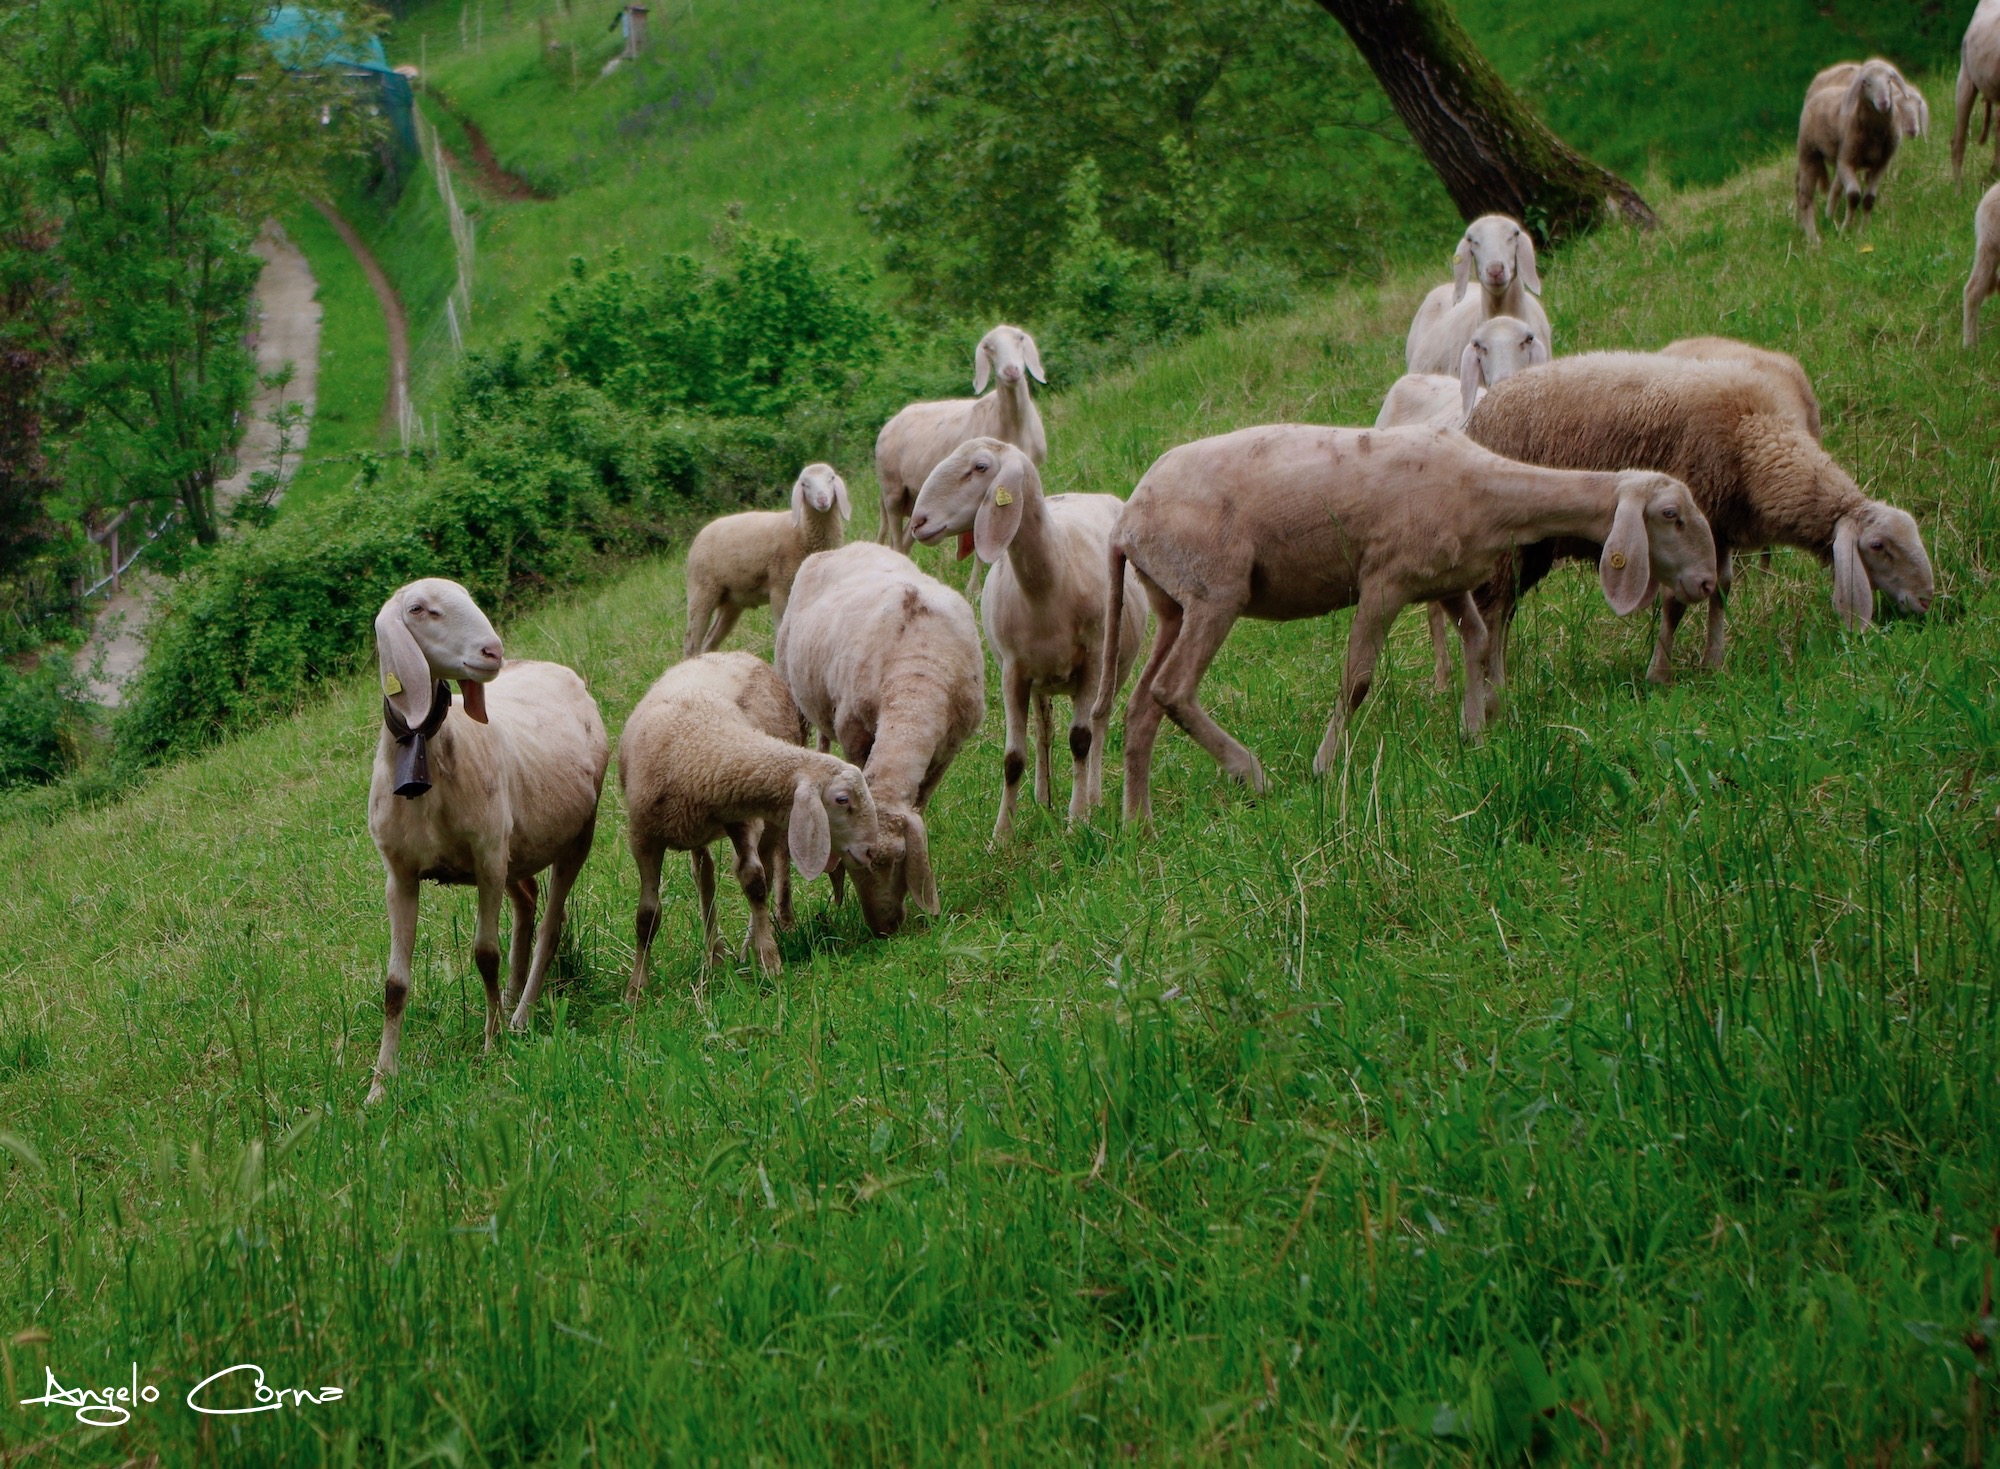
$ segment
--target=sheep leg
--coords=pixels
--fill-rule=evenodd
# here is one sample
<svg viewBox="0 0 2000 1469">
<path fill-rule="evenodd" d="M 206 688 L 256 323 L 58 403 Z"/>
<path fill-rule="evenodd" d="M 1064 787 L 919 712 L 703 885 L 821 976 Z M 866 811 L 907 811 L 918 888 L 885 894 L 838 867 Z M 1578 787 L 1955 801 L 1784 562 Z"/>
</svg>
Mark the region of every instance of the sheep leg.
<svg viewBox="0 0 2000 1469">
<path fill-rule="evenodd" d="M 1859 210 L 1862 192 L 1861 184 L 1851 167 L 1844 159 L 1836 162 L 1834 173 L 1834 187 L 1844 207 L 1836 228 L 1842 232 L 1853 223 Z"/>
<path fill-rule="evenodd" d="M 650 949 L 660 923 L 660 887 L 664 849 L 656 843 L 634 843 L 633 853 L 639 876 L 640 895 L 635 917 L 635 960 L 624 998 L 628 1004 L 635 1003 L 646 984 Z"/>
<path fill-rule="evenodd" d="M 1030 689 L 1029 681 L 1016 665 L 1009 664 L 1003 668 L 1001 683 L 1005 730 L 1002 797 L 991 839 L 996 844 L 1006 841 L 1011 835 L 1020 784 L 1025 771 Z"/>
<path fill-rule="evenodd" d="M 384 1027 L 372 1084 L 366 1100 L 373 1104 L 384 1096 L 386 1079 L 396 1074 L 403 1016 L 408 994 L 418 911 L 419 881 L 414 867 L 402 870 L 390 869 L 386 884 L 386 903 L 390 926 L 390 951 L 384 985 Z"/>
<path fill-rule="evenodd" d="M 1966 68 L 1962 65 L 1957 76 L 1955 94 L 1955 121 L 1951 147 L 1951 158 L 1955 186 L 1962 183 L 1962 167 L 1972 112 L 1978 100 L 1978 89 Z"/>
<path fill-rule="evenodd" d="M 1169 716 L 1216 760 L 1230 778 L 1247 785 L 1257 794 L 1263 794 L 1268 786 L 1258 757 L 1225 730 L 1200 704 L 1198 694 L 1200 682 L 1240 614 L 1236 607 L 1209 602 L 1197 602 L 1185 610 L 1176 644 L 1154 678 L 1153 697 Z"/>
<path fill-rule="evenodd" d="M 1964 292 L 1963 325 L 1963 343 L 1968 349 L 1976 346 L 1979 334 L 1979 311 L 1984 302 L 1993 292 L 2000 277 L 2000 239 L 1979 239 L 1974 267 Z"/>
<path fill-rule="evenodd" d="M 709 634 L 721 594 L 712 588 L 690 586 L 688 593 L 687 617 L 683 653 L 683 658 L 692 658 L 707 649 Z"/>
<path fill-rule="evenodd" d="M 705 966 L 712 966 L 726 959 L 726 951 L 719 934 L 715 908 L 715 889 L 716 883 L 714 861 L 706 846 L 700 846 L 689 851 L 690 863 L 696 886 L 704 936 L 703 962 Z"/>
<path fill-rule="evenodd" d="M 743 609 L 732 601 L 724 600 L 718 605 L 714 623 L 703 640 L 700 651 L 704 653 L 715 651 L 729 635 L 739 620 Z"/>
<path fill-rule="evenodd" d="M 535 914 L 539 898 L 539 889 L 535 878 L 531 876 L 510 885 L 507 891 L 513 913 L 513 922 L 509 946 L 509 980 L 503 995 L 503 1007 L 510 1007 L 517 1002 L 524 988 L 532 952 Z"/>
<path fill-rule="evenodd" d="M 1468 738 L 1475 737 L 1481 730 L 1487 714 L 1487 702 L 1483 674 L 1489 634 L 1470 591 L 1460 594 L 1450 605 L 1450 614 L 1457 627 L 1461 643 L 1465 678 L 1461 724 L 1463 732 Z M 1444 604 L 1431 603 L 1433 613 L 1444 610 Z"/>
<path fill-rule="evenodd" d="M 1798 156 L 1796 186 L 1795 211 L 1797 220 L 1809 241 L 1815 244 L 1819 243 L 1815 204 L 1818 191 L 1824 187 L 1829 189 L 1829 203 L 1831 196 L 1824 160 L 1815 150 L 1802 148 Z"/>
<path fill-rule="evenodd" d="M 758 850 L 764 835 L 762 822 L 729 825 L 725 829 L 735 853 L 734 875 L 749 904 L 752 919 L 746 941 L 754 951 L 761 971 L 767 976 L 775 976 L 783 972 L 769 913 L 769 880 Z"/>
<path fill-rule="evenodd" d="M 530 1012 L 541 991 L 565 922 L 567 897 L 590 851 L 594 837 L 594 827 L 585 832 L 569 850 L 559 855 L 550 870 L 546 905 L 537 931 L 534 958 L 527 982 L 512 1016 L 511 1025 L 515 1031 L 526 1030 Z"/>
<path fill-rule="evenodd" d="M 507 885 L 502 874 L 481 876 L 477 885 L 476 909 L 477 913 L 473 955 L 486 992 L 487 1009 L 483 1049 L 490 1052 L 500 1028 L 502 1012 L 499 979 L 500 953 L 498 939 L 499 908 Z"/>
<path fill-rule="evenodd" d="M 771 908 L 774 921 L 778 928 L 790 929 L 796 920 L 793 909 L 787 829 L 775 823 L 766 823 L 763 839 L 759 847 L 759 854 L 767 875 L 771 890 Z"/>
<path fill-rule="evenodd" d="M 1151 823 L 1150 768 L 1153 747 L 1164 710 L 1154 694 L 1154 684 L 1161 667 L 1179 639 L 1183 620 L 1182 610 L 1150 579 L 1139 573 L 1152 606 L 1157 628 L 1154 645 L 1128 700 L 1125 723 L 1123 819 L 1128 823 Z"/>
<path fill-rule="evenodd" d="M 1723 665 L 1725 650 L 1726 618 L 1726 588 L 1719 586 L 1717 590 L 1709 599 L 1706 632 L 1706 642 L 1702 665 L 1709 670 L 1719 670 Z"/>
<path fill-rule="evenodd" d="M 1374 670 L 1394 617 L 1404 604 L 1365 592 L 1356 607 L 1344 666 L 1341 696 L 1333 712 L 1313 765 L 1314 775 L 1325 776 L 1336 760 L 1348 717 L 1362 704 L 1372 684 Z"/>
<path fill-rule="evenodd" d="M 1036 740 L 1035 801 L 1046 808 L 1052 803 L 1052 705 L 1050 696 L 1044 692 L 1036 692 L 1033 702 Z"/>
<path fill-rule="evenodd" d="M 774 584 L 771 589 L 770 605 L 773 640 L 773 662 L 776 656 L 776 638 L 788 603 L 789 589 L 785 586 Z"/>
<path fill-rule="evenodd" d="M 1072 824 L 1085 818 L 1098 799 L 1097 785 L 1101 759 L 1101 745 L 1087 703 L 1100 680 L 1098 654 L 1085 655 L 1078 672 L 1068 739 L 1072 760 L 1072 788 L 1067 820 Z"/>
<path fill-rule="evenodd" d="M 1663 595 L 1661 599 L 1661 621 L 1653 657 L 1647 672 L 1647 681 L 1664 686 L 1673 684 L 1672 651 L 1679 626 L 1687 610 L 1688 605 L 1669 595 Z"/>
<path fill-rule="evenodd" d="M 1450 632 L 1454 619 L 1448 610 L 1449 598 L 1445 601 L 1433 601 L 1427 605 L 1427 617 L 1434 659 L 1433 686 L 1435 692 L 1441 694 L 1449 692 L 1452 662 L 1450 644 Z"/>
</svg>

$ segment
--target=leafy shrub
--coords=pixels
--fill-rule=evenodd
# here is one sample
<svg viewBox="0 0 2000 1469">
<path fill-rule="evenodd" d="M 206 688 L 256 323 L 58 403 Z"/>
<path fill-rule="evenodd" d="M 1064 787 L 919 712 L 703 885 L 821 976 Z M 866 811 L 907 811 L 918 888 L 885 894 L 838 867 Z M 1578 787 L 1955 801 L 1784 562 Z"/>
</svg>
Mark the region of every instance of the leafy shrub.
<svg viewBox="0 0 2000 1469">
<path fill-rule="evenodd" d="M 68 736 L 82 709 L 81 691 L 65 655 L 56 651 L 25 667 L 0 662 L 0 789 L 55 780 L 68 765 Z"/>
</svg>

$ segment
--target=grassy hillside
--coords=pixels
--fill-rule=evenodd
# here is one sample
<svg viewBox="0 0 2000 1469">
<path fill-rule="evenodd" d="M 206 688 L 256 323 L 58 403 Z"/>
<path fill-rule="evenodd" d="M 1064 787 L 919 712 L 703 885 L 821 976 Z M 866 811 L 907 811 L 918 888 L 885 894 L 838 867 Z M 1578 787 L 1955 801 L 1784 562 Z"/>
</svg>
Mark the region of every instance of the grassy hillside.
<svg viewBox="0 0 2000 1469">
<path fill-rule="evenodd" d="M 316 402 L 304 458 L 286 491 L 292 503 L 303 503 L 352 480 L 357 455 L 381 447 L 377 437 L 388 371 L 387 334 L 381 308 L 358 262 L 333 227 L 311 206 L 300 206 L 286 216 L 286 231 L 306 256 L 317 282 L 322 315 Z"/>
<path fill-rule="evenodd" d="M 0 1332 L 13 1385 L 139 1378 L 164 1390 L 126 1429 L 94 1433 L 38 1408 L 6 1431 L 66 1462 L 550 1462 L 1487 1461 L 1536 1443 L 1548 1463 L 1965 1462 L 1992 1425 L 1991 1364 L 1969 1351 L 2000 1193 L 2000 910 L 1995 449 L 1996 334 L 1971 358 L 1955 346 L 1969 211 L 1932 143 L 1899 172 L 1868 250 L 1799 248 L 1780 166 L 1667 206 L 1658 236 L 1604 235 L 1550 267 L 1547 300 L 1567 351 L 1723 330 L 1798 352 L 1817 379 L 1835 455 L 1926 524 L 1943 594 L 1931 618 L 1843 638 L 1822 569 L 1794 553 L 1740 578 L 1728 668 L 1657 691 L 1637 683 L 1652 627 L 1612 621 L 1583 573 L 1558 576 L 1523 611 L 1507 715 L 1470 748 L 1426 688 L 1421 618 L 1406 618 L 1337 776 L 1309 779 L 1347 622 L 1240 626 L 1207 681 L 1208 705 L 1265 757 L 1274 789 L 1251 802 L 1177 732 L 1161 741 L 1155 836 L 1034 819 L 1007 851 L 986 850 L 1001 764 L 995 711 L 931 808 L 945 915 L 884 943 L 810 889 L 779 982 L 696 969 L 691 884 L 675 868 L 648 998 L 620 1004 L 635 891 L 613 776 L 559 970 L 533 1031 L 482 1056 L 466 892 L 426 892 L 400 1085 L 379 1111 L 359 1108 L 380 1022 L 381 880 L 362 817 L 377 699 L 361 679 L 296 719 L 164 773 L 130 800 L 47 825 L 0 825 L 0 865 L 12 873 L 0 967 Z M 1123 490 L 1159 450 L 1194 435 L 1269 419 L 1365 419 L 1395 371 L 1414 277 L 1166 353 L 1053 404 L 1051 488 Z M 680 642 L 680 568 L 665 561 L 506 629 L 510 653 L 577 665 L 615 727 Z M 278 1385 L 340 1384 L 346 1400 L 221 1427 L 178 1406 L 195 1379 L 252 1360 Z"/>
</svg>

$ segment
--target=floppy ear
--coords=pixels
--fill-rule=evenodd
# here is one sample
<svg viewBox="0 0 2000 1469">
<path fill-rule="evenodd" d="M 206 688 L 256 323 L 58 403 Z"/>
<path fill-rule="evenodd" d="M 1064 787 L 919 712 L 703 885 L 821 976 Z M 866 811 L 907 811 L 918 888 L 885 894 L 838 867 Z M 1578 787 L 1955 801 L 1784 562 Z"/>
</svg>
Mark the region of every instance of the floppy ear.
<svg viewBox="0 0 2000 1469">
<path fill-rule="evenodd" d="M 986 340 L 982 339 L 975 350 L 975 370 L 974 389 L 976 395 L 984 392 L 992 372 L 992 358 Z"/>
<path fill-rule="evenodd" d="M 1860 528 L 1852 516 L 1842 516 L 1836 523 L 1832 560 L 1834 583 L 1833 604 L 1837 613 L 1849 628 L 1862 628 L 1871 625 L 1873 609 L 1873 590 L 1860 555 Z"/>
<path fill-rule="evenodd" d="M 833 477 L 835 498 L 840 520 L 851 520 L 852 512 L 848 490 L 843 478 L 836 473 Z"/>
<path fill-rule="evenodd" d="M 1537 297 L 1541 296 L 1542 288 L 1539 277 L 1533 238 L 1524 227 L 1517 233 L 1515 243 L 1515 263 L 1517 274 L 1528 292 Z"/>
<path fill-rule="evenodd" d="M 817 784 L 807 775 L 802 774 L 797 781 L 789 820 L 787 840 L 791 858 L 803 880 L 810 881 L 828 868 L 831 851 L 830 823 Z"/>
<path fill-rule="evenodd" d="M 1549 345 L 1541 335 L 1537 334 L 1532 339 L 1529 351 L 1529 366 L 1546 364 L 1551 358 Z"/>
<path fill-rule="evenodd" d="M 794 482 L 791 495 L 791 520 L 794 528 L 801 530 L 805 528 L 806 508 L 803 486 L 804 477 L 802 473 Z"/>
<path fill-rule="evenodd" d="M 925 912 L 936 917 L 942 909 L 928 854 L 927 831 L 920 815 L 913 810 L 907 813 L 906 880 L 909 894 Z"/>
<path fill-rule="evenodd" d="M 1478 400 L 1479 389 L 1484 385 L 1483 369 L 1476 345 L 1468 342 L 1460 355 L 1459 374 L 1464 415 L 1469 418 Z"/>
<path fill-rule="evenodd" d="M 403 592 L 399 590 L 391 596 L 378 613 L 375 623 L 381 690 L 405 721 L 413 727 L 421 722 L 430 710 L 433 683 L 428 662 L 403 617 Z"/>
<path fill-rule="evenodd" d="M 1029 491 L 1029 478 L 1034 477 L 1034 490 L 1039 492 L 1039 480 L 1033 465 L 1018 448 L 1011 448 L 1002 458 L 976 512 L 973 531 L 973 546 L 981 560 L 990 566 L 1003 555 L 1019 530 L 1023 514 L 1023 502 Z"/>
<path fill-rule="evenodd" d="M 1457 304 L 1463 300 L 1470 282 L 1472 265 L 1472 259 L 1469 240 L 1462 236 L 1454 255 L 1454 284 L 1453 305 Z"/>
<path fill-rule="evenodd" d="M 1610 533 L 1604 543 L 1600 559 L 1600 584 L 1606 599 L 1617 615 L 1626 616 L 1644 604 L 1653 587 L 1649 543 L 1644 521 L 1645 494 L 1639 490 L 1620 494 Z"/>
<path fill-rule="evenodd" d="M 1046 384 L 1046 380 L 1037 345 L 1032 336 L 1023 331 L 1022 336 L 1026 357 L 1027 369 L 1035 381 Z"/>
</svg>

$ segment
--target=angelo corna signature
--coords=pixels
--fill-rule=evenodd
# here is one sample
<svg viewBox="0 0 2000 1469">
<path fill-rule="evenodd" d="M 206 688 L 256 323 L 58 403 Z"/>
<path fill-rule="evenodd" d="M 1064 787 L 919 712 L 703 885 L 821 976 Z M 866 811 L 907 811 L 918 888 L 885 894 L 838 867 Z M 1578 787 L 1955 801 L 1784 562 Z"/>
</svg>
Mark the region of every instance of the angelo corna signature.
<svg viewBox="0 0 2000 1469">
<path fill-rule="evenodd" d="M 343 1398 L 343 1388 L 327 1385 L 316 1389 L 271 1387 L 266 1381 L 264 1369 L 253 1363 L 238 1363 L 207 1376 L 190 1389 L 184 1401 L 193 1412 L 215 1416 L 234 1416 L 337 1403 Z M 21 1400 L 22 1407 L 50 1406 L 72 1408 L 78 1422 L 95 1427 L 119 1427 L 130 1421 L 135 1406 L 159 1401 L 160 1389 L 151 1383 L 140 1385 L 136 1364 L 132 1364 L 130 1385 L 84 1388 L 62 1387 L 51 1368 L 45 1368 L 45 1392 L 39 1397 Z M 219 1406 L 224 1382 L 244 1374 L 248 1375 L 236 1388 L 248 1387 L 251 1401 L 242 1406 Z"/>
</svg>

